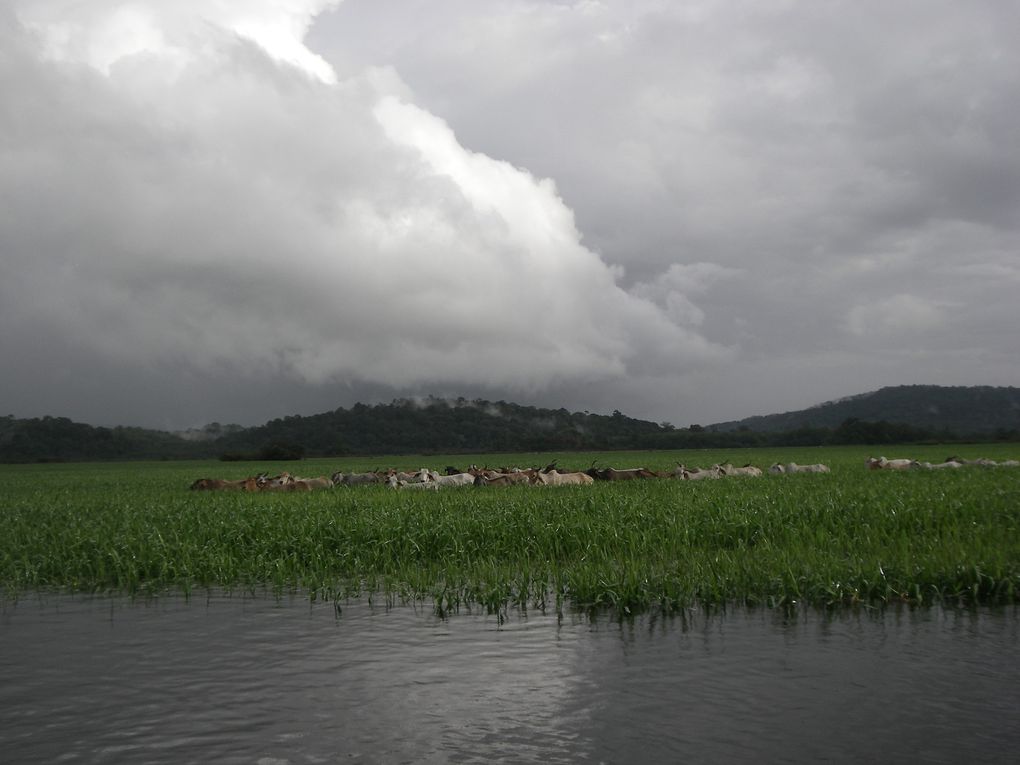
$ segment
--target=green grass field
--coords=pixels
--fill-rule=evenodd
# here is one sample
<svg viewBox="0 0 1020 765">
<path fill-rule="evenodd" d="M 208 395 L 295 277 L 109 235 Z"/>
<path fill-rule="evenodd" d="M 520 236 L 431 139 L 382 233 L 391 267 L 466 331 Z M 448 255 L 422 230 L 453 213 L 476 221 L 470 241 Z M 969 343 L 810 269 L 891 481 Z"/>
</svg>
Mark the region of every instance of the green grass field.
<svg viewBox="0 0 1020 765">
<path fill-rule="evenodd" d="M 0 587 L 7 599 L 36 591 L 112 592 L 141 595 L 201 589 L 296 591 L 327 600 L 363 597 L 429 601 L 441 613 L 467 605 L 499 612 L 509 607 L 573 609 L 614 608 L 621 612 L 735 604 L 772 606 L 906 603 L 1003 604 L 1020 602 L 1020 468 L 966 468 L 954 471 L 894 473 L 866 471 L 864 461 L 876 448 L 791 449 L 369 458 L 276 463 L 184 462 L 0 466 Z M 582 487 L 463 488 L 424 493 L 374 487 L 340 488 L 307 494 L 190 492 L 187 487 L 198 477 L 239 478 L 265 470 L 311 476 L 345 470 L 477 464 L 539 466 L 555 459 L 563 469 L 599 466 L 670 468 L 678 461 L 704 467 L 723 461 L 767 467 L 774 462 L 827 463 L 833 473 L 688 482 L 659 479 Z M 1002 460 L 1020 456 L 1020 444 L 882 448 L 886 456 L 942 461 L 949 453 Z"/>
</svg>

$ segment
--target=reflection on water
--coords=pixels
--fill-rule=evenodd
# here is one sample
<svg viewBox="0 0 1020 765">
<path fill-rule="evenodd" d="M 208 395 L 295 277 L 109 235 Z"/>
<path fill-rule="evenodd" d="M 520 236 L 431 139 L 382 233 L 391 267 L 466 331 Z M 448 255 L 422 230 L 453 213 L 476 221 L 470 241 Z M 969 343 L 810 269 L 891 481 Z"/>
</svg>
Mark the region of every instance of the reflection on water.
<svg viewBox="0 0 1020 765">
<path fill-rule="evenodd" d="M 5 762 L 316 763 L 355 760 L 366 762 L 732 762 L 736 761 L 1013 762 L 1020 742 L 1020 618 L 1017 612 L 911 610 L 825 615 L 808 611 L 791 622 L 765 609 L 671 619 L 648 616 L 626 623 L 530 613 L 505 619 L 461 613 L 443 622 L 425 608 L 345 604 L 339 617 L 329 603 L 222 596 L 142 602 L 49 596 L 2 606 L 0 624 L 0 756 Z"/>
</svg>

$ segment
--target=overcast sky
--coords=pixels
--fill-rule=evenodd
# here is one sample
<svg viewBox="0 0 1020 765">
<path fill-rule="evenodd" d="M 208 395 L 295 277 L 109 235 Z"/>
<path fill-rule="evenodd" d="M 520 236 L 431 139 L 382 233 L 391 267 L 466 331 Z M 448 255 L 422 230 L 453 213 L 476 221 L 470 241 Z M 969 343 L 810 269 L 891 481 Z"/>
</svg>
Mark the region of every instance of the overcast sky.
<svg viewBox="0 0 1020 765">
<path fill-rule="evenodd" d="M 215 421 L 248 424 L 408 395 L 463 396 L 628 415 L 687 426 L 794 409 L 892 384 L 1020 385 L 1020 5 L 997 0 L 605 1 L 495 0 L 217 0 L 7 0 L 0 16 L 0 414 L 65 416 L 94 424 L 181 428 Z"/>
</svg>

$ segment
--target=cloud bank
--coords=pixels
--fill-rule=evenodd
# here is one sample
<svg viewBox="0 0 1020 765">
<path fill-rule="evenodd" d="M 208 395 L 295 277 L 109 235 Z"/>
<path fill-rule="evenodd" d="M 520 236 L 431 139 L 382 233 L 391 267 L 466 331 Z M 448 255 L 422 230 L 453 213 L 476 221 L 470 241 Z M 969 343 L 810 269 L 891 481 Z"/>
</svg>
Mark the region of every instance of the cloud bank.
<svg viewBox="0 0 1020 765">
<path fill-rule="evenodd" d="M 626 268 L 621 286 L 656 303 L 676 322 L 734 351 L 729 363 L 715 368 L 698 365 L 668 379 L 634 381 L 629 395 L 656 400 L 659 412 L 672 405 L 682 419 L 705 421 L 794 408 L 895 383 L 1018 384 L 1020 344 L 1007 327 L 1020 319 L 1013 293 L 1020 254 L 1020 158 L 1013 127 L 1020 112 L 1020 58 L 1008 32 L 1020 20 L 1016 7 L 992 2 L 749 2 L 663 3 L 652 0 L 549 3 L 507 0 L 480 5 L 461 0 L 432 3 L 348 2 L 312 27 L 309 38 L 334 66 L 353 68 L 381 59 L 403 72 L 420 100 L 457 127 L 458 135 L 475 148 L 553 177 L 573 208 L 588 246 Z M 672 288 L 701 264 L 730 271 L 710 284 Z"/>
<path fill-rule="evenodd" d="M 752 2 L 375 0 L 256 2 L 15 0 L 0 15 L 0 356 L 14 361 L 0 380 L 0 399 L 17 415 L 64 414 L 94 422 L 193 425 L 215 419 L 247 422 L 405 395 L 464 395 L 701 424 L 791 409 L 892 384 L 1015 384 L 1019 383 L 1020 155 L 1013 130 L 1020 111 L 1020 55 L 1010 35 L 1020 13 L 1008 3 L 937 0 L 759 3 Z"/>
<path fill-rule="evenodd" d="M 333 3 L 153 3 L 23 3 L 3 23 L 2 195 L 8 215 L 1 232 L 6 270 L 0 288 L 0 314 L 7 344 L 61 345 L 126 368 L 172 365 L 204 374 L 231 373 L 245 380 L 283 377 L 314 384 L 337 382 L 376 383 L 395 388 L 451 384 L 533 392 L 555 384 L 620 378 L 643 369 L 673 370 L 726 357 L 728 351 L 653 302 L 620 288 L 620 272 L 583 245 L 573 217 L 552 180 L 465 148 L 447 123 L 419 106 L 396 72 L 375 66 L 341 78 L 301 41 L 314 15 Z"/>
</svg>

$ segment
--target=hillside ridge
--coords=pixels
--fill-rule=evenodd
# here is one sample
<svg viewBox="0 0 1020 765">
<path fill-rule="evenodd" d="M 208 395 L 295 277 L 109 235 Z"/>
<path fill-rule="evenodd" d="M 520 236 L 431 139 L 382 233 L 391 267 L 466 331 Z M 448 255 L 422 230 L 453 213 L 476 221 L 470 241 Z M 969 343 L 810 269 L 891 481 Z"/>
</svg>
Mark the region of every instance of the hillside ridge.
<svg viewBox="0 0 1020 765">
<path fill-rule="evenodd" d="M 1020 428 L 1020 387 L 904 385 L 883 387 L 875 391 L 849 396 L 815 405 L 801 410 L 752 417 L 714 424 L 708 429 L 718 432 L 746 429 L 761 432 L 774 432 L 807 427 L 835 428 L 850 418 L 871 422 L 885 421 L 920 428 L 975 434 Z"/>
<path fill-rule="evenodd" d="M 677 427 L 628 417 L 618 410 L 609 415 L 534 407 L 499 401 L 438 398 L 396 399 L 387 404 L 360 404 L 312 415 L 281 417 L 253 427 L 212 423 L 203 428 L 177 433 L 133 427 L 95 427 L 60 417 L 21 419 L 0 416 L 0 462 L 18 462 L 211 458 L 246 460 L 299 459 L 306 456 L 575 451 L 807 445 L 834 443 L 897 443 L 970 439 L 1020 440 L 1020 388 L 983 386 L 955 387 L 918 385 L 889 387 L 812 406 L 806 409 L 702 426 Z"/>
</svg>

